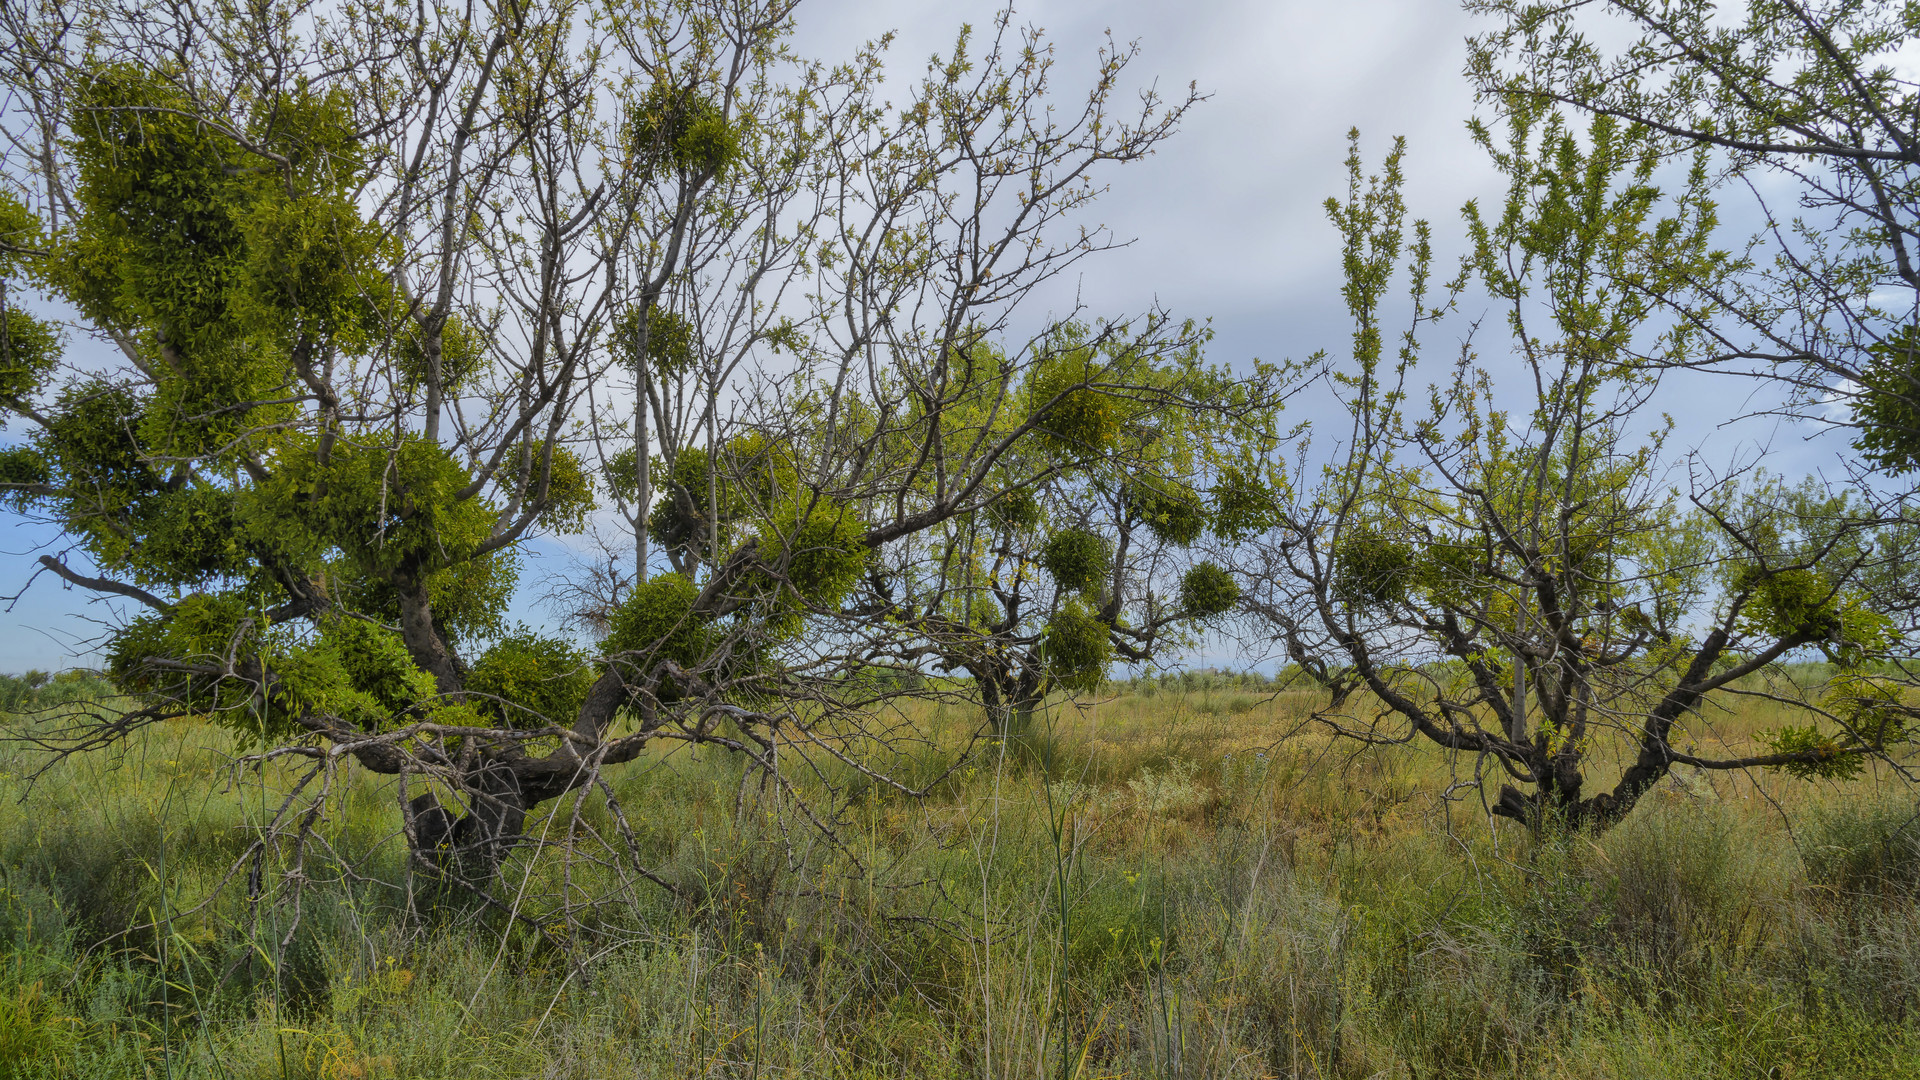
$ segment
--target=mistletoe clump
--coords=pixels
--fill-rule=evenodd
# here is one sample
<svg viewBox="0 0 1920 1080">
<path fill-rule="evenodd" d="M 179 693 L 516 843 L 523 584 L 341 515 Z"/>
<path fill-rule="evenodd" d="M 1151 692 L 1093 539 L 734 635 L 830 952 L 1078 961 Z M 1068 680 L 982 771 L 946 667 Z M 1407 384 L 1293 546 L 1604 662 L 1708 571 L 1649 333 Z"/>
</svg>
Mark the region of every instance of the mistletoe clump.
<svg viewBox="0 0 1920 1080">
<path fill-rule="evenodd" d="M 1336 543 L 1333 553 L 1335 591 L 1346 601 L 1371 606 L 1386 606 L 1406 601 L 1417 572 L 1416 556 L 1410 545 L 1393 539 L 1372 527 L 1360 526 L 1352 529 Z"/>
<path fill-rule="evenodd" d="M 1032 408 L 1037 412 L 1045 410 L 1036 423 L 1042 442 L 1052 450 L 1075 455 L 1096 453 L 1111 442 L 1118 427 L 1119 419 L 1114 398 L 1087 384 L 1096 380 L 1102 373 L 1090 354 L 1081 349 L 1055 357 L 1038 367 L 1031 384 Z"/>
<path fill-rule="evenodd" d="M 1040 643 L 1039 652 L 1049 675 L 1056 684 L 1069 691 L 1086 692 L 1097 689 L 1104 678 L 1113 657 L 1110 626 L 1075 601 L 1057 612 L 1048 622 Z"/>
<path fill-rule="evenodd" d="M 1023 532 L 1033 528 L 1041 522 L 1042 513 L 1038 501 L 1029 489 L 1020 488 L 1001 493 L 987 506 L 987 514 L 995 528 L 1004 532 Z"/>
<path fill-rule="evenodd" d="M 1213 562 L 1202 562 L 1190 568 L 1182 578 L 1179 596 L 1181 611 L 1199 618 L 1210 618 L 1229 612 L 1239 600 L 1241 593 L 1238 585 L 1228 571 Z"/>
<path fill-rule="evenodd" d="M 1207 525 L 1207 517 L 1199 498 L 1191 488 L 1176 481 L 1161 479 L 1132 481 L 1126 485 L 1124 499 L 1131 514 L 1142 522 L 1154 536 L 1166 543 L 1186 547 L 1198 540 Z"/>
<path fill-rule="evenodd" d="M 629 309 L 614 325 L 614 342 L 628 366 L 637 370 L 644 365 L 653 371 L 668 376 L 680 376 L 692 368 L 697 352 L 696 328 L 685 316 L 657 304 L 648 307 L 645 318 L 644 342 L 639 308 Z"/>
<path fill-rule="evenodd" d="M 1069 528 L 1058 531 L 1050 537 L 1042 551 L 1041 563 L 1063 592 L 1091 593 L 1098 590 L 1111 571 L 1112 551 L 1108 541 L 1098 534 L 1083 529 Z"/>
<path fill-rule="evenodd" d="M 762 546 L 784 554 L 784 572 L 765 584 L 774 595 L 769 620 L 783 636 L 798 631 L 801 614 L 806 608 L 829 609 L 837 607 L 858 582 L 868 565 L 871 552 L 865 541 L 865 527 L 856 514 L 822 497 L 810 506 L 792 503 L 782 508 L 762 529 Z"/>
<path fill-rule="evenodd" d="M 583 652 L 569 643 L 534 633 L 524 626 L 497 642 L 475 663 L 465 687 L 482 713 L 502 727 L 539 728 L 552 724 L 568 725 L 579 711 L 595 678 Z"/>
<path fill-rule="evenodd" d="M 1210 493 L 1212 504 L 1210 515 L 1214 534 L 1224 540 L 1239 541 L 1266 531 L 1280 523 L 1278 502 L 1273 491 L 1253 469 L 1244 469 L 1237 466 L 1226 466 L 1221 469 L 1217 480 Z"/>
<path fill-rule="evenodd" d="M 699 593 L 698 587 L 682 574 L 664 573 L 636 586 L 626 600 L 609 616 L 609 633 L 601 648 L 610 657 L 626 654 L 672 661 L 688 669 L 700 665 L 711 652 L 713 641 L 707 621 L 692 610 Z M 630 669 L 635 665 L 630 659 L 623 664 Z M 631 673 L 644 676 L 644 670 Z"/>
<path fill-rule="evenodd" d="M 741 139 L 717 104 L 693 91 L 657 83 L 639 104 L 627 124 L 628 144 L 635 164 L 647 176 L 666 171 L 720 175 L 741 155 Z"/>
</svg>

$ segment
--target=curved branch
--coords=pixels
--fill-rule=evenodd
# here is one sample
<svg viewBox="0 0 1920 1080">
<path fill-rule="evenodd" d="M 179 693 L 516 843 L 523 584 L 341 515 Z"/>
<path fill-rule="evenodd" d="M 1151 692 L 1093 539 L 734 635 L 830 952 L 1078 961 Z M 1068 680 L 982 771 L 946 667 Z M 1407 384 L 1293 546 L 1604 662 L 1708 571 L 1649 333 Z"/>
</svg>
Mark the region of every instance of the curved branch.
<svg viewBox="0 0 1920 1080">
<path fill-rule="evenodd" d="M 71 584 L 96 591 L 118 595 L 134 599 L 163 614 L 172 611 L 172 605 L 145 590 L 133 585 L 105 578 L 91 577 L 79 574 L 51 555 L 41 555 L 38 561 L 40 565 Z"/>
</svg>

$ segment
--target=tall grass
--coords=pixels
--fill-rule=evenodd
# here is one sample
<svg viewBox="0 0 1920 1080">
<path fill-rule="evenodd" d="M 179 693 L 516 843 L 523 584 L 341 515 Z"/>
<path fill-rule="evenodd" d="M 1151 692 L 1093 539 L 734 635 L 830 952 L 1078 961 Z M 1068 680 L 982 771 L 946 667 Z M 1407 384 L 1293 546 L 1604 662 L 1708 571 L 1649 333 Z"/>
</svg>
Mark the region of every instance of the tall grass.
<svg viewBox="0 0 1920 1080">
<path fill-rule="evenodd" d="M 1814 786 L 1765 773 L 1677 776 L 1611 832 L 1535 840 L 1485 816 L 1470 766 L 1416 746 L 1356 748 L 1299 729 L 1312 694 L 1218 678 L 1189 687 L 1139 683 L 1092 707 L 1057 706 L 1034 731 L 970 762 L 918 802 L 832 775 L 852 795 L 835 844 L 800 826 L 770 797 L 743 797 L 738 763 L 718 754 L 659 753 L 619 773 L 612 785 L 649 869 L 679 888 L 675 895 L 586 850 L 618 827 L 602 802 L 552 803 L 502 873 L 496 907 L 436 888 L 407 865 L 394 782 L 347 768 L 332 778 L 296 877 L 289 846 L 254 847 L 293 774 L 233 769 L 237 750 L 219 730 L 185 721 L 145 730 L 118 751 L 69 762 L 26 787 L 41 758 L 15 743 L 0 758 L 0 1077 L 881 1077 L 1882 1077 L 1920 1074 L 1920 804 L 1887 773 Z M 977 718 L 946 705 L 917 718 L 932 737 L 890 765 L 937 777 Z M 1718 714 L 1695 737 L 1738 749 L 1777 719 L 1758 710 Z"/>
</svg>

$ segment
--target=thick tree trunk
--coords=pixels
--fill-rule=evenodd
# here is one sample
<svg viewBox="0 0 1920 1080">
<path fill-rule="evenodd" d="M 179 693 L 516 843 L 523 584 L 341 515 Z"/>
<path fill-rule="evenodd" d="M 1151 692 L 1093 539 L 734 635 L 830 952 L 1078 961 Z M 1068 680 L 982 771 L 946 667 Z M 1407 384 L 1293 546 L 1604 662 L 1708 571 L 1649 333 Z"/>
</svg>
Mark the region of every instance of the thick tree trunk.
<svg viewBox="0 0 1920 1080">
<path fill-rule="evenodd" d="M 444 874 L 453 874 L 472 884 L 492 880 L 510 850 L 523 833 L 526 815 L 533 803 L 521 788 L 515 771 L 505 763 L 493 763 L 468 777 L 463 787 L 464 814 L 442 805 L 431 791 L 416 797 L 408 804 L 413 854 L 420 863 Z"/>
<path fill-rule="evenodd" d="M 424 582 L 411 574 L 397 574 L 391 579 L 400 603 L 400 627 L 403 641 L 416 665 L 433 676 L 441 694 L 456 694 L 463 689 L 463 680 L 454 655 L 446 646 L 434 624 L 431 604 Z"/>
<path fill-rule="evenodd" d="M 994 736 L 998 738 L 1018 737 L 1031 731 L 1034 714 L 1044 701 L 1046 681 L 1031 666 L 1016 670 L 1003 666 L 969 668 L 981 693 L 981 699 Z"/>
</svg>

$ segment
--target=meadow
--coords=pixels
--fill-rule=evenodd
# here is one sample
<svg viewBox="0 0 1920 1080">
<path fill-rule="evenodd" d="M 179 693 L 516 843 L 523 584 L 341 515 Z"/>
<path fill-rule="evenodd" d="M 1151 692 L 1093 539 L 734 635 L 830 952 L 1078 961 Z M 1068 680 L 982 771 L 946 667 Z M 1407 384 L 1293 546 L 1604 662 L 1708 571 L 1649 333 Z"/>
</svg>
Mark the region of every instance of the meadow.
<svg viewBox="0 0 1920 1080">
<path fill-rule="evenodd" d="M 1852 780 L 1809 782 L 1767 772 L 1675 773 L 1622 824 L 1603 833 L 1531 838 L 1514 822 L 1489 823 L 1473 762 L 1423 745 L 1357 746 L 1303 723 L 1325 696 L 1225 675 L 1114 684 L 1098 700 L 1054 705 L 1026 737 L 988 745 L 942 779 L 979 717 L 956 704 L 927 706 L 911 719 L 927 738 L 895 750 L 886 767 L 936 783 L 915 799 L 854 774 L 821 776 L 849 798 L 832 841 L 781 799 L 759 793 L 725 753 L 661 750 L 609 776 L 618 816 L 603 796 L 554 802 L 507 865 L 489 902 L 440 886 L 405 857 L 395 781 L 347 767 L 302 789 L 311 833 L 253 856 L 261 824 L 296 784 L 293 765 L 235 770 L 239 748 L 223 729 L 184 720 L 139 731 L 118 748 L 57 765 L 17 739 L 0 752 L 0 1080 L 30 1077 L 896 1077 L 1920 1077 L 1920 802 L 1886 765 Z M 1791 717 L 1737 697 L 1694 721 L 1693 739 L 1737 750 Z M 43 729 L 48 712 L 10 720 L 13 736 Z M 626 862 L 625 831 L 660 885 Z"/>
</svg>

